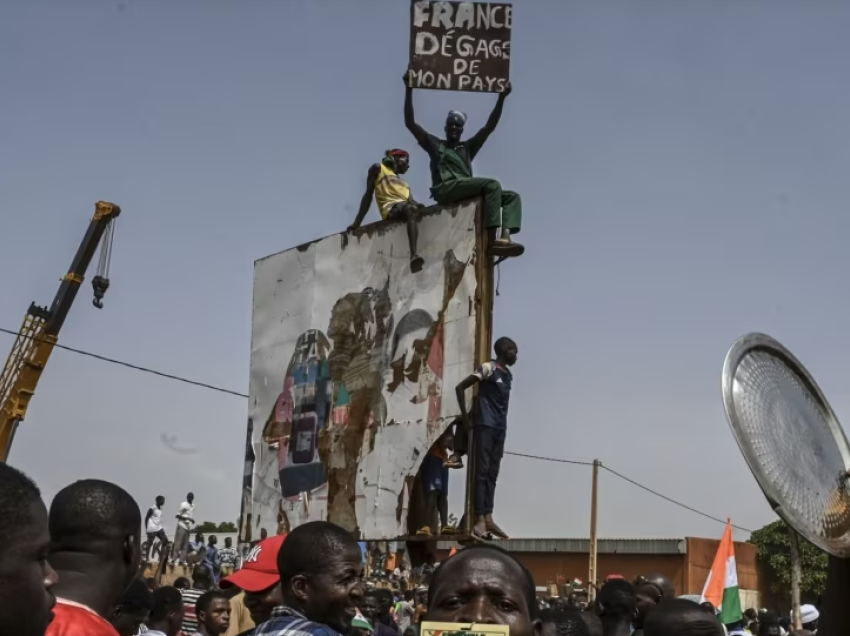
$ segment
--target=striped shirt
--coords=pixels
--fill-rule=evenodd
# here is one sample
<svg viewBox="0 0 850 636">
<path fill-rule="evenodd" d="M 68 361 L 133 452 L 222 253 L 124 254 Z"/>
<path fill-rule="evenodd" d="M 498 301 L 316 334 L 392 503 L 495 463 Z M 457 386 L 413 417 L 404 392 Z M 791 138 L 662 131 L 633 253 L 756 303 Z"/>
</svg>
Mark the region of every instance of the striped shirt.
<svg viewBox="0 0 850 636">
<path fill-rule="evenodd" d="M 311 621 L 293 609 L 282 606 L 273 609 L 270 619 L 257 627 L 254 632 L 253 636 L 339 636 L 341 635 L 329 626 Z"/>
<path fill-rule="evenodd" d="M 207 591 L 198 589 L 181 590 L 184 606 L 184 616 L 182 624 L 182 631 L 187 634 L 193 634 L 198 631 L 198 624 L 195 607 L 197 600 Z"/>
</svg>

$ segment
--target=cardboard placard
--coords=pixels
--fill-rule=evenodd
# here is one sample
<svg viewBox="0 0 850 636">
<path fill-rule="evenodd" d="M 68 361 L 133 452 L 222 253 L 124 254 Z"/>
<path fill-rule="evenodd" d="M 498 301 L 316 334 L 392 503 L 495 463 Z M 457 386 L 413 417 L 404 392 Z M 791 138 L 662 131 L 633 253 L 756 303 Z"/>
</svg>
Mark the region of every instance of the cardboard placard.
<svg viewBox="0 0 850 636">
<path fill-rule="evenodd" d="M 512 29 L 512 5 L 503 3 L 467 2 L 451 2 L 440 0 L 413 0 L 411 8 L 410 55 L 410 87 L 479 92 L 502 92 L 510 78 L 511 37 Z"/>
<path fill-rule="evenodd" d="M 423 621 L 421 625 L 420 636 L 510 636 L 510 628 L 506 625 L 478 624 L 450 623 L 435 622 Z"/>
</svg>

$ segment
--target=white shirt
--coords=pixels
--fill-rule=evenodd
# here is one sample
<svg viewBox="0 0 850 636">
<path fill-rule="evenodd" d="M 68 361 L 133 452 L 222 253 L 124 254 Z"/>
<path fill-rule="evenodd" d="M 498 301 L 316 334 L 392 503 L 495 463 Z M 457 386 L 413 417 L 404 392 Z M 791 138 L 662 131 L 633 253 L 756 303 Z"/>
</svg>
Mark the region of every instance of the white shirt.
<svg viewBox="0 0 850 636">
<path fill-rule="evenodd" d="M 192 530 L 193 522 L 194 505 L 184 501 L 180 506 L 178 513 L 179 516 L 188 518 L 190 520 L 178 519 L 178 525 L 185 530 Z"/>
<path fill-rule="evenodd" d="M 146 532 L 149 533 L 156 533 L 163 529 L 161 517 L 163 511 L 154 504 L 149 511 L 151 513 L 147 523 Z"/>
</svg>

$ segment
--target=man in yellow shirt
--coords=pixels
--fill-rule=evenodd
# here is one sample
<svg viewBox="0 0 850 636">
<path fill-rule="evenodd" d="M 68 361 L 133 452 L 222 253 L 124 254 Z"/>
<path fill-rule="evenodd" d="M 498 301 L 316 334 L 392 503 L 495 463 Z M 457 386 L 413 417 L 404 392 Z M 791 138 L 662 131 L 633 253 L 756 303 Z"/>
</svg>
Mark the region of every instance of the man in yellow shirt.
<svg viewBox="0 0 850 636">
<path fill-rule="evenodd" d="M 424 261 L 417 253 L 418 223 L 420 212 L 424 205 L 415 201 L 412 197 L 409 184 L 400 177 L 409 170 L 409 153 L 400 149 L 387 150 L 383 159 L 369 168 L 366 188 L 354 223 L 348 228 L 349 232 L 359 228 L 368 211 L 374 196 L 379 212 L 384 220 L 395 221 L 406 221 L 409 246 L 411 258 L 410 263 L 411 271 L 415 273 L 422 269 Z"/>
</svg>

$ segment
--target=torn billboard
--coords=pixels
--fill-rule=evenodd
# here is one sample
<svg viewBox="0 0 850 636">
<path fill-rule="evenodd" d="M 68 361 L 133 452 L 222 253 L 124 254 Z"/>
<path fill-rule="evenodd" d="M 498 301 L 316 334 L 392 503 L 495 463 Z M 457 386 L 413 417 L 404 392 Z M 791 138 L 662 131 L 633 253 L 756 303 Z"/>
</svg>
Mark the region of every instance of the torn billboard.
<svg viewBox="0 0 850 636">
<path fill-rule="evenodd" d="M 459 413 L 453 387 L 474 370 L 476 325 L 476 203 L 465 203 L 424 216 L 419 224 L 419 252 L 426 262 L 421 272 L 411 273 L 405 224 L 382 223 L 367 227 L 361 235 L 336 235 L 256 261 L 250 383 L 250 413 L 252 449 L 246 456 L 246 471 L 252 463 L 251 479 L 244 482 L 242 540 L 257 540 L 263 528 L 270 536 L 312 520 L 328 519 L 370 540 L 404 537 L 410 488 L 425 452 Z"/>
</svg>

